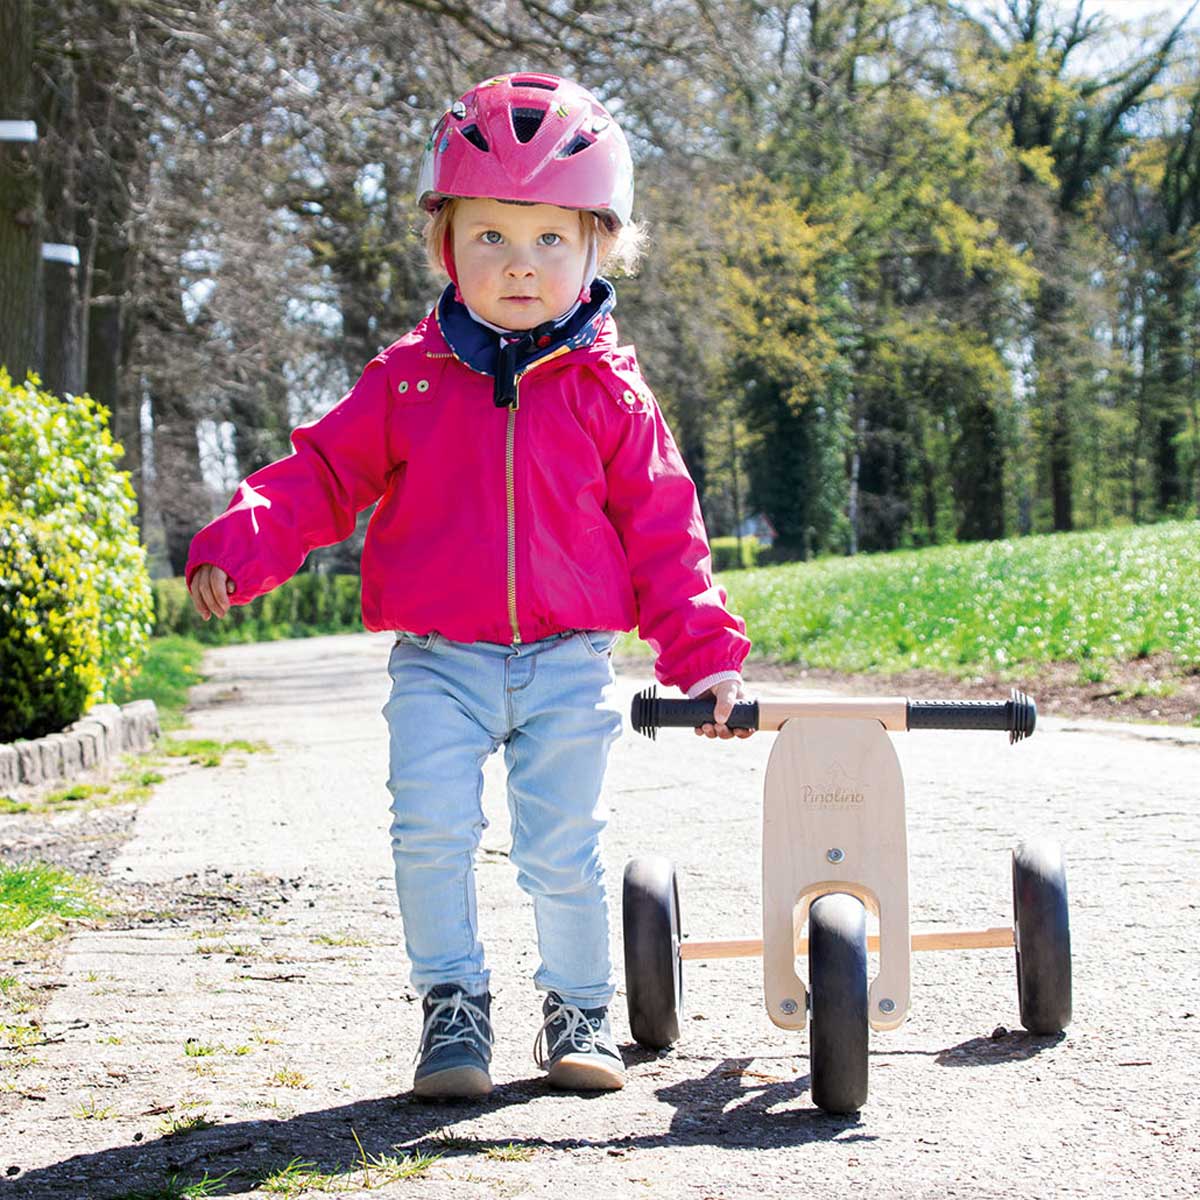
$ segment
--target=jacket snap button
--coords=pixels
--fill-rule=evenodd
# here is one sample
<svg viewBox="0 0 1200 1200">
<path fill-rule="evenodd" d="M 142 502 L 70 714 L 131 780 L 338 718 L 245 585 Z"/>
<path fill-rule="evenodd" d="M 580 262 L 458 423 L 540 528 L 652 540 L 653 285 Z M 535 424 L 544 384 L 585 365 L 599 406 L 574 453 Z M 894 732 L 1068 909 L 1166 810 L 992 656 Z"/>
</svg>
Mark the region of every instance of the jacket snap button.
<svg viewBox="0 0 1200 1200">
<path fill-rule="evenodd" d="M 409 386 L 408 381 L 401 380 L 398 385 L 398 391 L 402 394 L 407 392 Z"/>
<path fill-rule="evenodd" d="M 632 405 L 635 403 L 636 397 L 632 391 L 626 390 L 623 395 L 623 399 L 626 404 Z"/>
<path fill-rule="evenodd" d="M 428 391 L 429 384 L 427 380 L 419 380 L 417 384 L 417 390 L 422 393 Z"/>
</svg>

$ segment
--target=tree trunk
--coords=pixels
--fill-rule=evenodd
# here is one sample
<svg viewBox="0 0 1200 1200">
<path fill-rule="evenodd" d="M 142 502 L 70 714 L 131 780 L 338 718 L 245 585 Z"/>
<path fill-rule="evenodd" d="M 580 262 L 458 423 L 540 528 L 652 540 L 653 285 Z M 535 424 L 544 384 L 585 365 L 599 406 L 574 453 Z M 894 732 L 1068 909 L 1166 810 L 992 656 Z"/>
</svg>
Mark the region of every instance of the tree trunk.
<svg viewBox="0 0 1200 1200">
<path fill-rule="evenodd" d="M 33 119 L 32 70 L 33 26 L 31 0 L 5 0 L 0 5 L 0 123 L 0 198 L 0 365 L 6 366 L 14 380 L 21 383 L 29 370 L 36 370 L 41 277 L 40 240 L 40 184 L 36 151 L 36 134 L 25 125 Z"/>
<path fill-rule="evenodd" d="M 1056 533 L 1073 530 L 1073 470 L 1074 452 L 1070 414 L 1070 372 L 1068 340 L 1063 331 L 1069 318 L 1069 299 L 1065 287 L 1044 279 L 1036 310 L 1037 319 L 1035 357 L 1038 371 L 1037 398 L 1043 417 L 1045 433 L 1044 459 L 1052 514 L 1052 528 Z M 1064 238 L 1060 237 L 1057 262 L 1067 262 L 1067 249 Z"/>
<path fill-rule="evenodd" d="M 80 346 L 81 322 L 78 282 L 78 253 L 74 246 L 48 245 L 43 247 L 44 297 L 43 334 L 41 351 L 42 377 L 47 389 L 59 395 L 80 393 L 82 389 L 82 366 Z"/>
<path fill-rule="evenodd" d="M 1176 514 L 1185 501 L 1187 489 L 1179 452 L 1179 440 L 1185 429 L 1186 422 L 1188 379 L 1185 331 L 1187 316 L 1188 282 L 1187 271 L 1168 253 L 1163 289 L 1164 295 L 1160 352 L 1159 416 L 1156 422 L 1154 451 L 1158 509 L 1161 515 Z"/>
<path fill-rule="evenodd" d="M 154 432 L 155 494 L 164 528 L 167 552 L 172 574 L 183 575 L 192 536 L 210 519 L 209 495 L 202 478 L 196 420 L 186 396 L 157 392 L 151 398 Z"/>
<path fill-rule="evenodd" d="M 957 463 L 955 490 L 958 496 L 960 512 L 956 536 L 961 541 L 1001 539 L 1005 534 L 1004 454 L 995 411 L 986 396 L 971 398 L 961 414 L 960 423 L 961 431 L 955 455 Z"/>
<path fill-rule="evenodd" d="M 140 502 L 142 487 L 140 396 L 136 389 L 126 388 L 124 380 L 129 338 L 126 298 L 129 291 L 132 252 L 117 227 L 101 230 L 93 267 L 94 292 L 87 322 L 87 352 L 86 383 L 88 394 L 109 409 L 112 433 L 123 449 L 122 469 L 130 471 Z"/>
</svg>

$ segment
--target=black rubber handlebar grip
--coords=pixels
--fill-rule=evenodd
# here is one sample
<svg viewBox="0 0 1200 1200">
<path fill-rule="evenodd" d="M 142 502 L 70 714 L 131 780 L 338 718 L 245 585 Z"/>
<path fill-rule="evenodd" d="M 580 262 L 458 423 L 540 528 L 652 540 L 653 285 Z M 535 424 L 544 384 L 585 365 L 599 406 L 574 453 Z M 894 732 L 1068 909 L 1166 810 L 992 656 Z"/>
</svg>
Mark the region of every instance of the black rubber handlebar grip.
<svg viewBox="0 0 1200 1200">
<path fill-rule="evenodd" d="M 714 721 L 715 702 L 711 700 L 665 699 L 658 697 L 654 686 L 634 696 L 631 709 L 631 721 L 635 730 L 654 739 L 658 728 L 667 727 L 694 728 Z M 758 702 L 735 703 L 726 725 L 729 729 L 739 728 L 758 729 Z"/>
<path fill-rule="evenodd" d="M 1011 743 L 1033 734 L 1036 723 L 1036 705 L 1032 698 L 1014 688 L 1008 701 L 936 700 L 909 700 L 908 705 L 908 729 L 913 730 L 921 729 L 960 730 L 1000 730 L 1009 732 Z"/>
</svg>

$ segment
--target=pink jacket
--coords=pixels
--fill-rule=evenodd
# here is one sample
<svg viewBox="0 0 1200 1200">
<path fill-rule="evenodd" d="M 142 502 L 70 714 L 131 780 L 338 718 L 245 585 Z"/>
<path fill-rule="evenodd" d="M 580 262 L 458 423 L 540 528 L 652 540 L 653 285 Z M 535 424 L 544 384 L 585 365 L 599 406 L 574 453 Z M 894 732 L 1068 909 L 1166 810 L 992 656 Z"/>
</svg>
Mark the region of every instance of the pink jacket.
<svg viewBox="0 0 1200 1200">
<path fill-rule="evenodd" d="M 450 640 L 508 644 L 577 629 L 629 630 L 635 627 L 657 653 L 657 678 L 685 690 L 712 675 L 739 670 L 750 646 L 744 623 L 726 608 L 726 593 L 712 580 L 710 555 L 695 489 L 655 400 L 641 377 L 632 347 L 616 347 L 616 323 L 606 315 L 593 344 L 538 360 L 520 378 L 517 408 L 493 405 L 493 379 L 468 367 L 451 351 L 432 312 L 413 331 L 371 360 L 352 390 L 325 416 L 292 432 L 293 454 L 255 472 L 241 484 L 225 512 L 197 533 L 191 545 L 186 579 L 203 563 L 217 564 L 236 583 L 232 603 L 245 604 L 293 576 L 311 549 L 342 540 L 353 531 L 356 513 L 379 500 L 366 535 L 361 567 L 363 619 L 368 630 L 437 631 Z"/>
</svg>

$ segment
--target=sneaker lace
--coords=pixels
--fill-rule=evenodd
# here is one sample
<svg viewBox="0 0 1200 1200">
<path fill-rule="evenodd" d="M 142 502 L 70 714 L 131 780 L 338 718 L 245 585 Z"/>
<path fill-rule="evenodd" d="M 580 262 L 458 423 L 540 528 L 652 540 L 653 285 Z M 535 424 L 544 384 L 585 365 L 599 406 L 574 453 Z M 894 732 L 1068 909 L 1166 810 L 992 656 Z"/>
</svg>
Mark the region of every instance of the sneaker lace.
<svg viewBox="0 0 1200 1200">
<path fill-rule="evenodd" d="M 535 1061 L 541 1069 L 559 1053 L 559 1048 L 566 1044 L 565 1052 L 597 1052 L 600 1048 L 596 1039 L 602 1025 L 601 1018 L 588 1018 L 581 1007 L 559 1000 L 554 1008 L 549 1011 L 536 1037 L 533 1052 Z M 552 1045 L 548 1044 L 547 1029 L 560 1019 L 564 1022 L 564 1028 Z"/>
<path fill-rule="evenodd" d="M 464 993 L 456 992 L 448 996 L 438 999 L 426 1017 L 414 1061 L 418 1061 L 426 1050 L 432 1052 L 456 1043 L 477 1044 L 481 1041 L 490 1047 L 493 1039 L 492 1027 L 488 1015 Z"/>
</svg>

